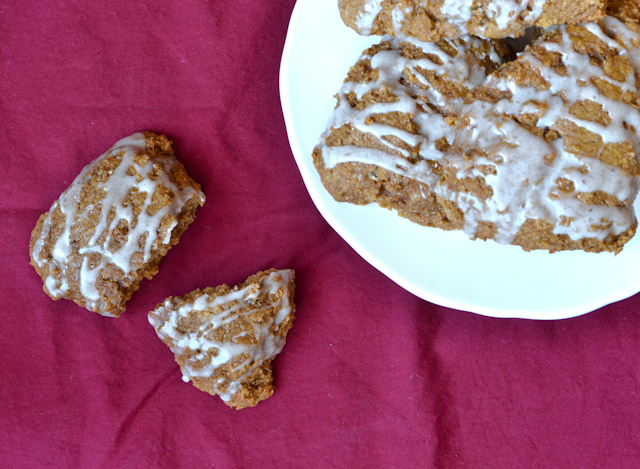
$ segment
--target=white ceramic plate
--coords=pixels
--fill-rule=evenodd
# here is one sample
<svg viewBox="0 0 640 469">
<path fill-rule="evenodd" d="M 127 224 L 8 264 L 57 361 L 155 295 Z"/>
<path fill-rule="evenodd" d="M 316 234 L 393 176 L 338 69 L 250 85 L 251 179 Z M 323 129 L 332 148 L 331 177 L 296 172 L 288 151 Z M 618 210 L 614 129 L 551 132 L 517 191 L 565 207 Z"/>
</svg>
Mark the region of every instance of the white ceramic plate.
<svg viewBox="0 0 640 469">
<path fill-rule="evenodd" d="M 605 305 L 628 297 L 640 291 L 640 275 L 634 275 L 640 260 L 640 235 L 631 240 L 620 255 L 605 253 L 563 252 L 552 254 L 545 252 L 524 252 L 520 247 L 500 245 L 494 242 L 472 241 L 462 232 L 447 232 L 414 224 L 374 204 L 365 207 L 336 202 L 324 188 L 312 162 L 311 153 L 326 125 L 335 104 L 334 94 L 338 91 L 347 72 L 365 48 L 380 40 L 360 36 L 343 24 L 339 16 L 336 0 L 298 0 L 293 11 L 283 53 L 280 74 L 281 101 L 291 147 L 309 194 L 320 212 L 333 228 L 367 261 L 405 289 L 424 299 L 440 305 L 490 316 L 538 319 L 560 319 L 584 314 Z"/>
</svg>

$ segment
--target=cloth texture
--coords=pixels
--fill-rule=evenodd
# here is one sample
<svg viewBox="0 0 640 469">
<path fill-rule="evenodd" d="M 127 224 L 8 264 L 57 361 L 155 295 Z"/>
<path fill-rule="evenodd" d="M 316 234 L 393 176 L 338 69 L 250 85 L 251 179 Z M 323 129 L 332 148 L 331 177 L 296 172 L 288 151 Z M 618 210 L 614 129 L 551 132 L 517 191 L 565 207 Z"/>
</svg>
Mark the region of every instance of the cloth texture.
<svg viewBox="0 0 640 469">
<path fill-rule="evenodd" d="M 278 92 L 279 62 L 294 1 L 222 0 L 147 1 L 7 0 L 0 2 L 0 210 L 1 332 L 0 337 L 0 467 L 238 468 L 419 467 L 636 467 L 640 458 L 640 300 L 639 294 L 581 317 L 549 322 L 495 319 L 434 305 L 410 294 L 365 262 L 321 217 L 307 193 L 289 147 Z M 122 137 L 144 130 L 167 134 L 175 143 L 177 155 L 207 195 L 207 202 L 181 240 L 166 256 L 155 279 L 144 281 L 120 319 L 103 318 L 64 300 L 53 302 L 42 292 L 42 282 L 29 263 L 28 240 L 37 220 L 86 165 Z M 296 269 L 297 316 L 282 353 L 274 361 L 276 392 L 255 408 L 236 411 L 181 380 L 180 369 L 147 320 L 147 313 L 166 297 L 224 283 L 236 285 L 255 272 L 272 267 Z"/>
</svg>

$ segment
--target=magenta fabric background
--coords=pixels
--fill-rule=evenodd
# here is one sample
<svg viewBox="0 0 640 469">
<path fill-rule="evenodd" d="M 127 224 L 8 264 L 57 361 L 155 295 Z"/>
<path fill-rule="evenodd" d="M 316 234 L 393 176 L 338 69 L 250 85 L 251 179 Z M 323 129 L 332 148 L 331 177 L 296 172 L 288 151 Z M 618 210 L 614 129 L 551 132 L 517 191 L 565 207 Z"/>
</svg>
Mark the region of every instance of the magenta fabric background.
<svg viewBox="0 0 640 469">
<path fill-rule="evenodd" d="M 305 467 L 637 467 L 640 458 L 640 295 L 578 318 L 553 322 L 491 319 L 434 305 L 410 295 L 362 260 L 322 219 L 307 194 L 289 148 L 278 95 L 279 63 L 293 1 L 224 0 L 144 1 L 4 1 L 0 3 L 0 208 L 1 330 L 0 337 L 0 467 Z M 143 129 L 165 133 L 175 140 L 178 155 L 209 197 L 195 222 L 164 260 L 160 273 L 139 290 L 120 319 L 101 318 L 65 301 L 52 302 L 42 291 L 41 282 L 28 260 L 29 235 L 37 220 L 86 164 L 122 137 Z M 254 272 L 271 267 L 291 267 L 297 271 L 297 318 L 282 354 L 275 361 L 276 394 L 255 408 L 237 412 L 180 380 L 180 370 L 147 321 L 147 312 L 165 297 L 220 283 L 236 284 Z"/>
</svg>

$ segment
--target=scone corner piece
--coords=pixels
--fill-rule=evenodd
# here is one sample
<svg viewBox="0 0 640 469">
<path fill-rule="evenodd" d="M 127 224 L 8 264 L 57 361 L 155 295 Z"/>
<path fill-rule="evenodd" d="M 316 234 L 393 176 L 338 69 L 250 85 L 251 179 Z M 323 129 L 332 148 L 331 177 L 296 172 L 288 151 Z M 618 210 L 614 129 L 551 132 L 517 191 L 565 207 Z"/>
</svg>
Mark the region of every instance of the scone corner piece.
<svg viewBox="0 0 640 469">
<path fill-rule="evenodd" d="M 158 336 L 172 351 L 181 370 L 185 382 L 191 381 L 195 387 L 212 395 L 218 395 L 227 406 L 237 409 L 253 407 L 273 394 L 272 360 L 281 352 L 295 315 L 294 291 L 295 287 L 295 275 L 293 270 L 281 270 L 271 269 L 253 274 L 244 282 L 234 287 L 224 285 L 195 290 L 182 297 L 169 297 L 150 312 L 148 317 Z"/>
</svg>

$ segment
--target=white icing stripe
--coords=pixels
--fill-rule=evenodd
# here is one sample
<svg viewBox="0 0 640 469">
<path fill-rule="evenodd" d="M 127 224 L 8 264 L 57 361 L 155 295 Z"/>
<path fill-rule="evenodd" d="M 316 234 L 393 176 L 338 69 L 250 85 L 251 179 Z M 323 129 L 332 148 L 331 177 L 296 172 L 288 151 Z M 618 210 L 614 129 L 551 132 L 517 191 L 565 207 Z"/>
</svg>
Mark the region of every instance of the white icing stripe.
<svg viewBox="0 0 640 469">
<path fill-rule="evenodd" d="M 629 50 L 628 55 L 629 58 L 633 64 L 636 71 L 640 76 L 640 35 L 634 31 L 633 31 L 618 19 L 611 16 L 606 16 L 602 22 L 603 27 L 607 34 L 618 42 L 619 45 Z"/>
<path fill-rule="evenodd" d="M 444 0 L 440 8 L 440 18 L 445 19 L 450 23 L 458 27 L 461 34 L 466 34 L 466 27 L 472 16 L 472 6 L 475 0 Z"/>
<path fill-rule="evenodd" d="M 442 17 L 451 23 L 457 26 L 462 33 L 468 32 L 467 26 L 473 15 L 474 9 L 480 9 L 481 14 L 490 20 L 494 22 L 499 31 L 507 31 L 519 17 L 529 25 L 533 25 L 542 15 L 544 6 L 548 0 L 494 0 L 482 5 L 476 5 L 475 0 L 444 0 L 440 10 Z M 487 27 L 479 27 L 479 32 L 482 33 Z"/>
<path fill-rule="evenodd" d="M 475 0 L 443 0 L 438 7 L 436 0 L 414 0 L 410 2 L 398 3 L 394 0 L 385 2 L 392 4 L 390 8 L 394 34 L 401 34 L 405 19 L 419 9 L 426 10 L 430 15 L 456 28 L 458 36 L 471 33 L 468 27 L 475 11 L 485 18 L 485 26 L 478 26 L 474 34 L 483 34 L 487 27 L 487 21 L 493 21 L 499 31 L 508 32 L 518 19 L 530 26 L 534 25 L 542 15 L 547 0 L 492 0 L 487 3 L 480 4 Z M 359 33 L 365 35 L 371 34 L 375 20 L 383 11 L 384 0 L 369 0 L 364 2 L 355 20 L 355 26 Z"/>
<path fill-rule="evenodd" d="M 173 228 L 178 225 L 176 216 L 187 201 L 196 195 L 204 202 L 204 195 L 189 185 L 179 190 L 164 171 L 155 176 L 157 161 L 150 159 L 141 166 L 133 159 L 139 154 L 146 152 L 145 134 L 136 133 L 119 141 L 109 150 L 84 168 L 69 187 L 53 205 L 43 224 L 42 232 L 34 247 L 33 258 L 40 268 L 50 263 L 50 274 L 45 280 L 46 287 L 54 298 L 64 297 L 69 291 L 67 272 L 69 258 L 73 250 L 71 236 L 72 226 L 86 217 L 95 210 L 99 210 L 98 222 L 88 243 L 77 251 L 83 257 L 78 283 L 80 292 L 84 297 L 88 310 L 100 310 L 101 298 L 95 283 L 103 269 L 109 264 L 113 264 L 126 275 L 132 272 L 132 256 L 141 250 L 143 263 L 148 261 L 162 221 L 166 215 L 171 215 L 172 219 L 167 234 L 160 242 L 166 244 L 170 241 Z M 96 191 L 103 190 L 106 196 L 99 202 L 100 208 L 90 204 L 80 214 L 78 211 L 82 190 L 91 179 L 91 173 L 104 159 L 116 157 L 121 161 L 105 181 L 98 183 Z M 64 218 L 64 230 L 57 240 L 52 251 L 52 259 L 41 258 L 41 252 L 45 241 L 50 235 L 53 212 L 59 208 Z M 172 192 L 174 199 L 151 216 L 148 212 L 154 193 L 161 185 Z M 128 229 L 126 242 L 113 253 L 108 249 L 115 229 L 122 222 L 126 222 Z M 139 214 L 134 214 L 131 205 L 126 203 L 126 198 L 133 194 L 144 194 L 144 204 Z M 54 269 L 62 273 L 62 280 L 58 281 L 53 276 Z M 142 236 L 146 236 L 144 246 L 140 250 L 139 243 Z M 90 265 L 91 259 L 98 260 L 97 264 Z M 109 223 L 110 213 L 114 215 Z M 136 170 L 132 176 L 130 170 Z"/>
<path fill-rule="evenodd" d="M 322 151 L 325 164 L 328 168 L 332 168 L 341 163 L 356 163 L 371 164 L 397 174 L 403 175 L 427 184 L 432 185 L 437 182 L 437 178 L 431 171 L 425 161 L 421 161 L 416 164 L 409 163 L 406 159 L 375 149 L 359 147 L 348 145 L 350 146 L 324 146 Z"/>
<path fill-rule="evenodd" d="M 544 6 L 547 0 L 492 0 L 486 7 L 485 13 L 489 19 L 494 21 L 498 29 L 502 31 L 506 31 L 519 16 L 523 21 L 532 26 L 542 15 Z"/>
<path fill-rule="evenodd" d="M 382 6 L 383 0 L 372 0 L 364 3 L 362 9 L 355 20 L 355 23 L 361 33 L 365 35 L 370 35 L 376 18 L 382 11 Z"/>
<path fill-rule="evenodd" d="M 204 293 L 176 310 L 170 299 L 148 314 L 149 321 L 160 339 L 171 343 L 170 348 L 176 355 L 182 355 L 188 350 L 199 352 L 188 359 L 182 367 L 183 379 L 185 383 L 194 377 L 212 377 L 217 368 L 242 356 L 246 357 L 243 362 L 235 366 L 233 372 L 243 371 L 237 378 L 230 380 L 220 379 L 214 385 L 215 392 L 225 401 L 229 401 L 240 388 L 244 379 L 265 362 L 272 359 L 283 349 L 285 339 L 272 334 L 292 312 L 292 306 L 289 301 L 288 288 L 294 274 L 291 270 L 273 271 L 258 284 L 251 284 L 241 289 L 234 289 L 228 293 L 212 298 Z M 266 311 L 274 308 L 276 313 L 262 322 L 254 325 L 253 331 L 244 330 L 228 341 L 219 341 L 212 339 L 214 331 L 237 321 L 240 317 Z M 179 326 L 179 321 L 184 318 L 201 323 L 195 332 L 183 332 Z M 237 343 L 238 339 L 249 335 L 254 339 L 251 344 Z M 253 306 L 254 301 L 259 297 L 263 299 L 258 307 Z M 213 313 L 206 316 L 199 316 L 204 310 Z M 209 358 L 207 352 L 213 349 L 216 353 Z M 280 290 L 283 294 L 277 295 Z"/>
<path fill-rule="evenodd" d="M 403 9 L 399 6 L 392 10 L 391 16 L 393 28 L 394 30 L 394 34 L 398 35 L 402 34 L 402 28 L 404 24 L 406 17 L 412 13 L 413 9 L 409 6 L 407 6 Z"/>
</svg>

